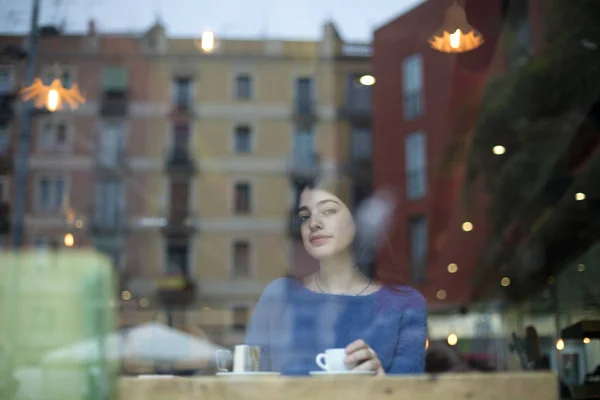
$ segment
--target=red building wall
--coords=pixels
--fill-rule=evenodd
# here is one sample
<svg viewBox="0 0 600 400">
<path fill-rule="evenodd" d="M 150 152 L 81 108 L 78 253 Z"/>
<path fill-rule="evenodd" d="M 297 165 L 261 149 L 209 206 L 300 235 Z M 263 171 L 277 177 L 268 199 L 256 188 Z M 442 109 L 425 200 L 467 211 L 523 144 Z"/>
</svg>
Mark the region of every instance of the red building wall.
<svg viewBox="0 0 600 400">
<path fill-rule="evenodd" d="M 390 249 L 384 250 L 380 262 L 395 265 L 407 282 L 421 290 L 433 308 L 454 305 L 463 305 L 469 302 L 471 290 L 471 278 L 476 268 L 480 249 L 486 237 L 486 200 L 482 190 L 476 190 L 472 201 L 467 208 L 461 199 L 466 156 L 455 158 L 450 163 L 446 157 L 449 146 L 453 142 L 467 145 L 477 119 L 477 113 L 490 74 L 506 69 L 503 47 L 498 39 L 505 25 L 502 0 L 485 1 L 469 0 L 464 2 L 468 22 L 483 34 L 485 42 L 479 49 L 459 55 L 445 54 L 429 48 L 428 38 L 443 23 L 444 13 L 453 0 L 429 0 L 375 31 L 373 68 L 377 83 L 373 90 L 374 181 L 376 187 L 395 187 L 399 202 L 390 238 Z M 405 193 L 405 169 L 404 140 L 407 135 L 418 130 L 424 130 L 426 137 L 427 173 L 427 192 L 424 198 L 414 201 L 407 200 Z M 424 113 L 419 119 L 407 121 L 403 117 L 402 60 L 415 53 L 421 53 L 423 58 Z M 428 223 L 428 245 L 427 280 L 421 283 L 410 282 L 409 219 L 418 215 L 426 215 Z M 531 0 L 529 8 L 533 50 L 538 52 L 542 44 L 541 28 L 543 5 L 539 0 Z M 463 232 L 461 226 L 464 221 L 473 222 L 475 229 L 471 232 Z M 447 269 L 448 263 L 457 263 L 458 273 L 450 274 Z M 444 290 L 448 296 L 443 301 L 436 298 L 437 290 Z"/>
</svg>

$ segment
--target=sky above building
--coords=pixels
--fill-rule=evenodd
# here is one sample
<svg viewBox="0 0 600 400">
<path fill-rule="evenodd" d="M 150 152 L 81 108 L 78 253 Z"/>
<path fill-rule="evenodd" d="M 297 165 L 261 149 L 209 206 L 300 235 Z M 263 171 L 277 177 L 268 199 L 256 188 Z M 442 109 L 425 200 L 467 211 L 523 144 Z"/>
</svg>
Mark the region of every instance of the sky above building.
<svg viewBox="0 0 600 400">
<path fill-rule="evenodd" d="M 299 39 L 317 39 L 320 35 L 323 22 L 329 19 L 334 21 L 345 41 L 369 41 L 374 30 L 388 21 L 406 12 L 425 0 L 377 0 L 373 1 L 355 0 L 198 0 L 41 0 L 40 23 L 45 24 L 59 24 L 64 21 L 67 33 L 78 33 L 84 31 L 90 18 L 96 19 L 99 32 L 142 32 L 152 24 L 159 14 L 170 36 L 198 36 L 203 30 L 211 29 L 221 36 L 228 37 Z M 0 32 L 23 33 L 28 30 L 33 0 L 0 0 Z"/>
</svg>

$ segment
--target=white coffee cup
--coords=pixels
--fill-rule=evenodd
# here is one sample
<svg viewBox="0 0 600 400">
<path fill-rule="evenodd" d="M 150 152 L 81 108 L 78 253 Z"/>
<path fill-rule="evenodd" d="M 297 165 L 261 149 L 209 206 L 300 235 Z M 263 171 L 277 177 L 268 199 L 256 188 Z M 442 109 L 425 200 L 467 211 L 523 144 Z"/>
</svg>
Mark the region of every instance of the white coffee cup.
<svg viewBox="0 0 600 400">
<path fill-rule="evenodd" d="M 346 356 L 345 348 L 336 348 L 334 349 L 328 349 L 323 353 L 318 354 L 315 359 L 316 364 L 323 370 L 335 372 L 336 371 L 347 371 L 351 369 L 345 364 L 344 360 Z"/>
</svg>

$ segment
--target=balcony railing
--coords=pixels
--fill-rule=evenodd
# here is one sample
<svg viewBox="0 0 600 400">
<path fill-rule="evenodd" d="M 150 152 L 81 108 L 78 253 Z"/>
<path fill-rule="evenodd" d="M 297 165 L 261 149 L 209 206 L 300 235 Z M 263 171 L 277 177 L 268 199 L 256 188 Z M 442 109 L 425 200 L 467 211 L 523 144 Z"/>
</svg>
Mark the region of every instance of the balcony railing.
<svg viewBox="0 0 600 400">
<path fill-rule="evenodd" d="M 194 105 L 192 101 L 189 97 L 182 96 L 180 97 L 177 96 L 173 98 L 172 109 L 172 113 L 175 115 L 189 115 L 193 113 L 194 109 Z"/>
<path fill-rule="evenodd" d="M 181 273 L 167 273 L 157 279 L 156 283 L 157 291 L 157 296 L 160 302 L 170 308 L 182 308 L 192 303 L 195 299 L 196 285 L 194 281 L 188 275 Z"/>
<path fill-rule="evenodd" d="M 194 173 L 196 170 L 196 164 L 193 158 L 191 157 L 187 147 L 181 146 L 175 146 L 169 153 L 167 157 L 167 171 L 173 173 Z"/>
<path fill-rule="evenodd" d="M 293 110 L 293 117 L 295 122 L 299 127 L 303 127 L 307 128 L 313 125 L 317 118 L 316 108 L 312 100 L 299 100 L 297 99 L 294 105 Z"/>
<path fill-rule="evenodd" d="M 174 236 L 185 236 L 193 234 L 197 232 L 199 228 L 199 221 L 196 214 L 192 213 L 187 210 L 171 210 L 169 215 L 166 219 L 166 223 L 163 228 L 163 232 L 167 235 Z"/>
<path fill-rule="evenodd" d="M 345 105 L 341 108 L 341 115 L 345 118 L 351 121 L 356 124 L 363 125 L 369 125 L 371 121 L 372 112 L 371 111 L 371 106 L 369 102 L 363 102 L 347 100 Z"/>
<path fill-rule="evenodd" d="M 129 107 L 129 102 L 128 95 L 126 91 L 112 91 L 110 92 L 104 92 L 103 97 L 101 102 L 100 111 L 101 115 L 107 117 L 123 117 L 127 115 Z"/>
</svg>

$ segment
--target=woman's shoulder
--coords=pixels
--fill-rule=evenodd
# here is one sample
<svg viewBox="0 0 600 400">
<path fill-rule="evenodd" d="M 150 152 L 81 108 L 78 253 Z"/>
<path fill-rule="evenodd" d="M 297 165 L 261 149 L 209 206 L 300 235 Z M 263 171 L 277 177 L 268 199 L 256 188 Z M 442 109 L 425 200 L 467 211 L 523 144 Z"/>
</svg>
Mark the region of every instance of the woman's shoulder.
<svg viewBox="0 0 600 400">
<path fill-rule="evenodd" d="M 382 289 L 385 299 L 389 306 L 397 310 L 416 309 L 427 309 L 426 298 L 416 289 L 410 286 L 404 285 L 399 285 L 385 285 Z"/>
<path fill-rule="evenodd" d="M 270 282 L 265 288 L 263 292 L 263 296 L 271 298 L 280 298 L 284 296 L 289 293 L 289 291 L 293 289 L 296 282 L 293 277 L 280 277 Z"/>
</svg>

